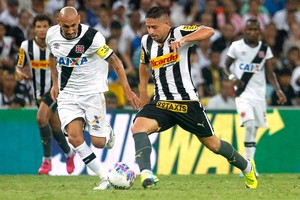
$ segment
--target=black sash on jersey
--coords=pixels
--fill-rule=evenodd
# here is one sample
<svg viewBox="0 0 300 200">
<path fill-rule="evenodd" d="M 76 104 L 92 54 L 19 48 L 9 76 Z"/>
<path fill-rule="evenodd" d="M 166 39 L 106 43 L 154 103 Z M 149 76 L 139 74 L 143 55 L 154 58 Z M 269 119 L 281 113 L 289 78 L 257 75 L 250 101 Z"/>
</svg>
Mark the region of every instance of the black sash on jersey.
<svg viewBox="0 0 300 200">
<path fill-rule="evenodd" d="M 244 72 L 240 80 L 245 84 L 243 86 L 238 88 L 236 91 L 236 95 L 237 97 L 241 95 L 244 91 L 249 81 L 254 74 L 255 73 L 245 72 Z M 266 53 L 267 49 L 268 46 L 266 44 L 262 42 L 261 46 L 257 53 L 255 57 L 252 61 L 251 63 L 260 63 L 263 59 Z M 260 52 L 264 52 L 264 56 L 262 57 L 259 56 Z"/>
<path fill-rule="evenodd" d="M 97 32 L 96 30 L 90 27 L 88 29 L 83 36 L 78 42 L 79 43 L 75 44 L 73 48 L 72 48 L 67 56 L 67 57 L 74 58 L 80 58 L 91 45 L 95 36 Z M 73 67 L 70 67 L 62 66 L 61 81 L 61 85 L 60 90 L 63 90 L 65 86 L 66 86 L 69 79 L 73 70 Z M 76 52 L 76 46 L 78 45 L 82 45 L 84 46 L 84 50 L 81 52 L 80 53 Z M 80 28 L 81 28 L 80 24 L 79 27 Z"/>
</svg>

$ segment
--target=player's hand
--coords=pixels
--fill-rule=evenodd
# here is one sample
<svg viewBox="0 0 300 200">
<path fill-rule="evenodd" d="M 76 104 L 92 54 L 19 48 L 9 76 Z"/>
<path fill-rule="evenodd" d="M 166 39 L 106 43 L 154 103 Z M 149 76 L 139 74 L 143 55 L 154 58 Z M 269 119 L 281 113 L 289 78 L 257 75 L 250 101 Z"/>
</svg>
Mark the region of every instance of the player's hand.
<svg viewBox="0 0 300 200">
<path fill-rule="evenodd" d="M 177 53 L 177 49 L 181 47 L 183 45 L 183 41 L 180 39 L 175 41 L 174 41 L 169 44 L 169 46 L 173 51 L 174 55 L 175 54 Z"/>
<path fill-rule="evenodd" d="M 57 100 L 58 95 L 59 91 L 59 89 L 57 85 L 53 85 L 50 91 L 50 94 L 53 101 L 56 102 Z"/>
<path fill-rule="evenodd" d="M 126 98 L 129 102 L 133 108 L 134 109 L 139 109 L 140 107 L 140 100 L 136 95 L 134 92 L 130 91 L 131 92 L 125 92 L 125 96 Z"/>
<path fill-rule="evenodd" d="M 239 88 L 245 87 L 244 86 L 244 81 L 243 83 L 240 79 L 236 78 L 232 80 L 234 85 L 238 87 Z"/>
<path fill-rule="evenodd" d="M 276 92 L 276 94 L 278 98 L 277 103 L 280 104 L 285 104 L 287 101 L 285 94 L 280 90 Z"/>
<path fill-rule="evenodd" d="M 26 79 L 30 79 L 31 77 L 31 76 L 28 71 L 29 70 L 24 69 L 24 67 L 16 66 L 16 72 L 19 80 L 23 80 L 24 78 Z"/>
</svg>

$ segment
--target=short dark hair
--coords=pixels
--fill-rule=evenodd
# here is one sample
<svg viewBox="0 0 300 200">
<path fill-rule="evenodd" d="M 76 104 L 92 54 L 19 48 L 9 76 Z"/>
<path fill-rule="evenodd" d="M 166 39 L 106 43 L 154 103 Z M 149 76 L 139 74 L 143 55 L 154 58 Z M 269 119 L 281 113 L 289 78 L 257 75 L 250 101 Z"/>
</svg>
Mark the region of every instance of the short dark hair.
<svg viewBox="0 0 300 200">
<path fill-rule="evenodd" d="M 36 26 L 36 22 L 41 21 L 48 21 L 49 26 L 52 26 L 52 20 L 46 15 L 38 15 L 34 17 L 33 22 L 33 26 L 35 27 Z"/>
<path fill-rule="evenodd" d="M 154 18 L 152 19 L 160 18 L 160 17 L 165 15 L 168 16 L 168 13 L 164 8 L 157 6 L 153 7 L 147 12 L 147 13 L 145 17 L 146 18 Z"/>
<path fill-rule="evenodd" d="M 246 23 L 246 25 L 250 23 L 254 23 L 255 24 L 259 27 L 260 27 L 260 23 L 258 19 L 256 17 L 252 17 L 247 20 L 246 21 L 245 25 Z"/>
</svg>

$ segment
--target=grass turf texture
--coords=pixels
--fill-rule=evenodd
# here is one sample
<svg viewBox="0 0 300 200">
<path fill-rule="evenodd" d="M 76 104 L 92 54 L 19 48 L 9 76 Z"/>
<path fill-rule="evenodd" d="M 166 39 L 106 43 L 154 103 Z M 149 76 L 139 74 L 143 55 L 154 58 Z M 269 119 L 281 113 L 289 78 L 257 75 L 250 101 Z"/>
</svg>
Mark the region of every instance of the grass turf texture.
<svg viewBox="0 0 300 200">
<path fill-rule="evenodd" d="M 207 200 L 211 199 L 215 200 L 234 199 L 249 199 L 253 200 L 260 199 L 278 199 L 282 200 L 287 199 L 300 199 L 300 174 L 264 174 L 260 175 L 258 188 L 254 190 L 244 189 L 244 180 L 237 175 L 229 175 L 162 175 L 158 176 L 160 180 L 159 188 L 155 190 L 146 190 L 141 187 L 139 176 L 133 186 L 128 190 L 93 191 L 93 187 L 97 185 L 99 180 L 98 177 L 85 175 L 75 176 L 49 176 L 27 175 L 0 175 L 0 200 L 20 199 L 24 200 L 28 199 L 49 200 L 47 199 L 64 200 L 91 199 L 128 200 L 141 200 L 145 199 L 166 200 L 180 200 L 203 199 Z"/>
</svg>

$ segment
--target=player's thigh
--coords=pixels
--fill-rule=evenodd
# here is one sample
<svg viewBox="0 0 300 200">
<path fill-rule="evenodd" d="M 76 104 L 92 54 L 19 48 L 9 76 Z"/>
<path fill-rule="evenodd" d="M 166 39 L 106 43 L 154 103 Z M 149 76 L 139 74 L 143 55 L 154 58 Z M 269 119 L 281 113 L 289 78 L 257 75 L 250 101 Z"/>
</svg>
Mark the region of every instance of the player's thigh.
<svg viewBox="0 0 300 200">
<path fill-rule="evenodd" d="M 187 107 L 187 112 L 185 113 L 176 113 L 176 120 L 178 125 L 187 131 L 197 136 L 198 138 L 207 137 L 214 135 L 214 131 L 212 126 L 207 116 L 205 111 L 199 102 L 183 102 L 182 104 Z"/>
<path fill-rule="evenodd" d="M 243 125 L 246 121 L 251 120 L 255 120 L 254 110 L 252 101 L 253 100 L 244 98 L 236 97 L 235 100 L 236 104 L 236 108 L 238 113 L 240 117 L 240 124 Z"/>
<path fill-rule="evenodd" d="M 170 128 L 176 124 L 176 122 L 173 117 L 173 114 L 169 110 L 161 109 L 157 107 L 155 102 L 150 102 L 150 103 L 144 106 L 143 109 L 138 112 L 135 117 L 132 129 L 133 133 L 141 132 L 145 132 L 148 134 L 150 134 L 157 131 L 161 132 Z"/>
<path fill-rule="evenodd" d="M 77 118 L 75 119 L 74 119 L 69 123 L 66 125 L 65 129 L 68 134 L 68 140 L 75 148 L 81 145 L 84 141 L 84 137 L 82 128 L 83 126 L 84 121 L 83 118 Z"/>
<path fill-rule="evenodd" d="M 256 102 L 252 102 L 255 104 L 254 108 L 255 122 L 255 126 L 258 127 L 266 127 L 267 125 L 267 105 L 266 101 L 262 101 L 258 100 Z"/>
<path fill-rule="evenodd" d="M 65 128 L 68 124 L 74 120 L 79 118 L 84 119 L 85 117 L 85 111 L 78 105 L 77 101 L 78 95 L 69 94 L 65 93 L 60 93 L 57 100 L 58 108 L 58 113 L 61 124 L 61 128 L 63 132 L 67 135 L 68 133 Z M 81 129 L 81 133 L 83 129 L 83 127 L 82 126 Z"/>
<path fill-rule="evenodd" d="M 42 101 L 39 106 L 39 108 L 37 114 L 37 121 L 40 127 L 42 127 L 48 124 L 50 118 L 52 113 L 52 111 L 47 104 Z"/>
<path fill-rule="evenodd" d="M 107 121 L 106 116 L 106 109 L 105 98 L 103 93 L 97 93 L 97 94 L 82 96 L 81 97 L 79 105 L 86 111 L 85 113 L 86 125 L 90 134 L 91 135 L 97 137 L 106 137 L 111 131 L 111 127 L 109 122 Z"/>
</svg>

